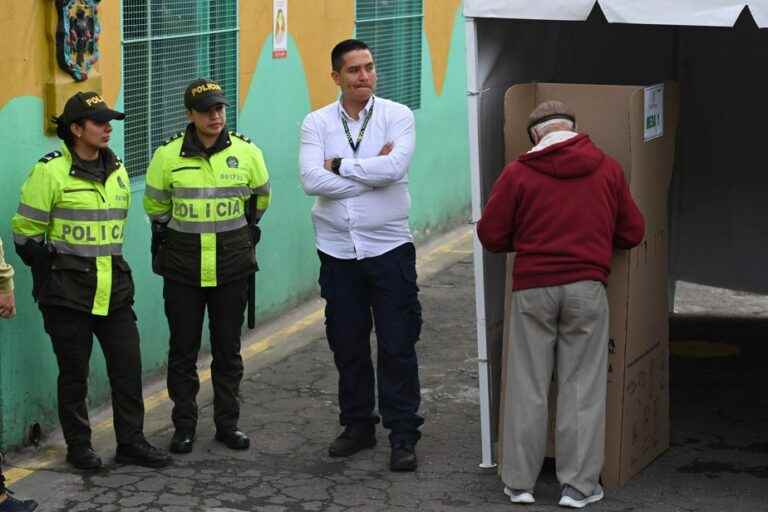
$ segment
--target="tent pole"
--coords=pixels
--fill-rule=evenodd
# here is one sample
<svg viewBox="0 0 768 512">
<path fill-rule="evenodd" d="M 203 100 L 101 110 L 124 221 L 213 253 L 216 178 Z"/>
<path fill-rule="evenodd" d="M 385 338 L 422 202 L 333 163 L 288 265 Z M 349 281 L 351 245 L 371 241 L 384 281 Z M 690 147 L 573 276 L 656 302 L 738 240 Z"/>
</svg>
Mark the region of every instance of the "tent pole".
<svg viewBox="0 0 768 512">
<path fill-rule="evenodd" d="M 484 268 L 483 261 L 483 249 L 475 231 L 473 239 L 476 314 L 477 324 L 478 366 L 482 458 L 480 468 L 493 468 L 492 443 L 490 413 L 489 374 L 486 339 Z M 476 224 L 480 217 L 482 207 L 479 148 L 479 118 L 481 94 L 478 85 L 478 65 L 476 24 L 474 18 L 466 18 L 465 29 L 468 97 L 469 149 L 471 179 L 472 223 Z"/>
</svg>

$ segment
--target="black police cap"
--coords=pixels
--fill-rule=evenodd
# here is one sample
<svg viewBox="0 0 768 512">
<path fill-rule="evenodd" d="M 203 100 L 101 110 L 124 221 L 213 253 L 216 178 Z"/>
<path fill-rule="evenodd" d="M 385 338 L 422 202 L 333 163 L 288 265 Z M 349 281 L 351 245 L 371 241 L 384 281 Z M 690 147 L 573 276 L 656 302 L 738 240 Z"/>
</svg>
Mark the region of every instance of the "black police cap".
<svg viewBox="0 0 768 512">
<path fill-rule="evenodd" d="M 78 92 L 69 99 L 66 103 L 62 114 L 53 120 L 59 125 L 63 125 L 68 126 L 72 123 L 84 119 L 90 119 L 99 122 L 105 122 L 113 120 L 121 120 L 125 119 L 125 114 L 109 108 L 104 99 L 97 92 Z"/>
<path fill-rule="evenodd" d="M 205 79 L 198 79 L 189 84 L 186 89 L 184 95 L 184 104 L 187 109 L 194 110 L 200 112 L 206 112 L 213 106 L 218 104 L 229 105 L 223 90 L 216 82 Z"/>
</svg>

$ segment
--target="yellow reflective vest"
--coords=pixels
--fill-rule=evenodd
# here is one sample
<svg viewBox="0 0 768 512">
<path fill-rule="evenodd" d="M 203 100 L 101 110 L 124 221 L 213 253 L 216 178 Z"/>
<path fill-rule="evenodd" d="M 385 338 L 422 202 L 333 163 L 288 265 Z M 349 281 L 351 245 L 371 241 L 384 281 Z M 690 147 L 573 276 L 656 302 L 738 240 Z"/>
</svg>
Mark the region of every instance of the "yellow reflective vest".
<svg viewBox="0 0 768 512">
<path fill-rule="evenodd" d="M 194 125 L 189 125 L 187 129 L 163 143 L 155 152 L 146 174 L 144 208 L 151 220 L 166 225 L 153 267 L 163 277 L 201 287 L 212 287 L 245 277 L 257 270 L 254 244 L 246 216 L 251 196 L 256 196 L 256 209 L 252 223 L 258 222 L 270 203 L 271 193 L 268 172 L 261 150 L 242 135 L 234 132 L 223 132 L 210 152 L 206 152 L 195 144 Z"/>
<path fill-rule="evenodd" d="M 33 271 L 44 271 L 45 277 L 37 294 L 40 303 L 58 305 L 89 311 L 93 314 L 105 316 L 115 307 L 133 303 L 133 286 L 129 268 L 121 256 L 127 215 L 131 202 L 130 180 L 123 163 L 108 149 L 102 151 L 102 161 L 105 165 L 106 177 L 103 183 L 78 167 L 67 145 L 62 145 L 61 150 L 44 155 L 33 168 L 22 187 L 19 206 L 11 222 L 17 250 L 26 263 L 33 266 Z M 35 264 L 31 248 L 51 256 L 39 266 Z"/>
</svg>

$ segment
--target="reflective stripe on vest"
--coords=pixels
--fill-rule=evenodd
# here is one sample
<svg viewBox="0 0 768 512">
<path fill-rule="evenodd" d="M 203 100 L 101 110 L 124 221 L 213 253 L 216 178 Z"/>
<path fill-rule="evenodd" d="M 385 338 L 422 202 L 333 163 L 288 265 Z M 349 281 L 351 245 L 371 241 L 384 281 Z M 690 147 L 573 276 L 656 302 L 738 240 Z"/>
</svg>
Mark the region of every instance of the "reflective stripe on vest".
<svg viewBox="0 0 768 512">
<path fill-rule="evenodd" d="M 74 209 L 57 207 L 50 213 L 52 217 L 64 220 L 95 221 L 122 220 L 127 219 L 128 209 L 121 209 L 117 208 L 101 210 Z"/>
<path fill-rule="evenodd" d="M 184 221 L 174 218 L 167 224 L 170 228 L 180 232 L 200 234 L 207 233 L 216 233 L 234 230 L 246 226 L 247 222 L 244 216 L 229 220 L 206 222 Z"/>
<path fill-rule="evenodd" d="M 51 215 L 47 212 L 22 203 L 20 203 L 17 209 L 17 213 L 32 220 L 47 223 Z"/>
<path fill-rule="evenodd" d="M 52 240 L 51 245 L 60 253 L 74 255 L 84 257 L 94 257 L 118 255 L 122 254 L 122 244 L 90 245 L 73 243 L 57 240 Z"/>
</svg>

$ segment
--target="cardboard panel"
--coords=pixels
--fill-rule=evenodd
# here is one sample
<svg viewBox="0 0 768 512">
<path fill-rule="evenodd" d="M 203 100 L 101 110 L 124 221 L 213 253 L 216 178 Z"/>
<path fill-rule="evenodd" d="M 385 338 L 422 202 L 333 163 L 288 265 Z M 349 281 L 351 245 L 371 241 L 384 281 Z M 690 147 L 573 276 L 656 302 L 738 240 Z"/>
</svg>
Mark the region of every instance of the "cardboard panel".
<svg viewBox="0 0 768 512">
<path fill-rule="evenodd" d="M 626 382 L 623 412 L 624 419 L 622 433 L 623 441 L 619 484 L 623 484 L 649 464 L 669 446 L 670 431 L 669 414 L 669 344 L 660 344 L 652 351 L 628 367 L 626 371 Z"/>
<path fill-rule="evenodd" d="M 531 145 L 527 133 L 527 118 L 537 104 L 537 88 L 535 84 L 520 84 L 509 88 L 506 93 L 504 105 L 505 115 L 504 129 L 505 145 L 505 163 L 509 163 L 530 149 Z"/>
<path fill-rule="evenodd" d="M 588 134 L 597 146 L 620 163 L 626 173 L 631 169 L 630 122 L 628 107 L 631 96 L 636 88 L 624 86 L 595 85 L 547 84 L 538 84 L 536 103 L 551 100 L 559 100 L 564 102 L 574 110 L 577 121 L 577 131 Z"/>
</svg>

